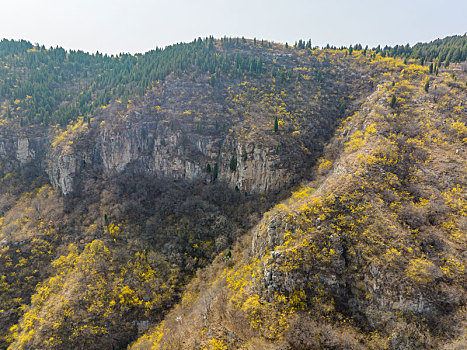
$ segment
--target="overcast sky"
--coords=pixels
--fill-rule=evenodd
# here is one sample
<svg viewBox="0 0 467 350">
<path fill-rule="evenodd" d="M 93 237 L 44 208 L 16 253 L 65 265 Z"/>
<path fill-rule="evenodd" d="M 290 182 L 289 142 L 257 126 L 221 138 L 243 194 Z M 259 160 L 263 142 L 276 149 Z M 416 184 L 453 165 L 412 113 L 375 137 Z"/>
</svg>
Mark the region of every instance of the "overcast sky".
<svg viewBox="0 0 467 350">
<path fill-rule="evenodd" d="M 338 46 L 359 43 L 370 46 L 415 43 L 467 32 L 467 0 L 328 0 L 324 1 L 308 0 L 109 0 L 0 0 L 0 38 L 23 39 L 49 46 L 61 46 L 68 49 L 80 49 L 91 52 L 97 51 L 108 53 L 131 52 L 144 52 L 157 46 L 161 47 L 178 42 L 188 42 L 199 36 L 235 36 L 293 43 L 299 39 L 312 39 L 314 45 L 324 46 L 328 43 Z"/>
</svg>

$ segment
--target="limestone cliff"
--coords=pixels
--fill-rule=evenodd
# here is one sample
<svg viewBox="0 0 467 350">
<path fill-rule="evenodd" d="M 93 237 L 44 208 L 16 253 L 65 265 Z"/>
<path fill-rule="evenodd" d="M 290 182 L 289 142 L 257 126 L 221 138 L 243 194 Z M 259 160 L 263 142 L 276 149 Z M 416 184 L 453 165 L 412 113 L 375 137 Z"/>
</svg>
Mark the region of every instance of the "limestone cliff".
<svg viewBox="0 0 467 350">
<path fill-rule="evenodd" d="M 214 87 L 205 76 L 189 79 L 172 76 L 159 83 L 146 95 L 136 100 L 124 102 L 117 100 L 100 109 L 89 119 L 79 118 L 65 129 L 41 127 L 40 131 L 21 128 L 9 132 L 0 145 L 0 158 L 10 162 L 10 170 L 33 163 L 48 176 L 50 183 L 66 195 L 72 194 L 79 182 L 90 173 L 108 176 L 125 171 L 150 174 L 154 177 L 208 182 L 218 181 L 225 182 L 230 187 L 246 193 L 277 191 L 303 177 L 304 172 L 312 166 L 342 112 L 342 101 L 351 102 L 351 89 L 368 85 L 366 78 L 358 80 L 355 75 L 344 76 L 342 70 L 330 72 L 329 81 L 320 77 L 321 84 L 317 85 L 310 77 L 326 71 L 326 64 L 319 63 L 317 72 L 315 58 L 310 56 L 301 69 L 311 75 L 307 79 L 298 83 L 292 81 L 279 85 L 274 81 L 241 80 L 228 78 Z M 273 123 L 276 117 L 280 126 L 275 131 Z M 342 78 L 338 89 L 334 79 Z"/>
</svg>

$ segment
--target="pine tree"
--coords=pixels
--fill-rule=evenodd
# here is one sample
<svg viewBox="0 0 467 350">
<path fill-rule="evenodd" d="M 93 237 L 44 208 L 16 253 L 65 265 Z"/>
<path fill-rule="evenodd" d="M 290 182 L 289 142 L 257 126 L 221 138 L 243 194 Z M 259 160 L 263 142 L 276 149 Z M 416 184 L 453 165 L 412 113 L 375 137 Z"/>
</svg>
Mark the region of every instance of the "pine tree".
<svg viewBox="0 0 467 350">
<path fill-rule="evenodd" d="M 396 103 L 396 97 L 394 94 L 391 99 L 390 106 L 391 108 L 395 108 L 394 107 Z"/>
<path fill-rule="evenodd" d="M 233 155 L 230 161 L 230 168 L 232 172 L 235 172 L 237 167 L 237 160 L 235 156 Z"/>
<path fill-rule="evenodd" d="M 274 123 L 274 132 L 277 133 L 278 131 L 278 119 L 276 115 Z"/>
<path fill-rule="evenodd" d="M 279 82 L 284 83 L 286 79 L 285 72 L 283 71 L 281 71 L 280 75 L 281 81 Z"/>
<path fill-rule="evenodd" d="M 429 82 L 428 80 L 425 84 L 424 88 L 425 92 L 428 92 L 429 88 Z"/>
</svg>

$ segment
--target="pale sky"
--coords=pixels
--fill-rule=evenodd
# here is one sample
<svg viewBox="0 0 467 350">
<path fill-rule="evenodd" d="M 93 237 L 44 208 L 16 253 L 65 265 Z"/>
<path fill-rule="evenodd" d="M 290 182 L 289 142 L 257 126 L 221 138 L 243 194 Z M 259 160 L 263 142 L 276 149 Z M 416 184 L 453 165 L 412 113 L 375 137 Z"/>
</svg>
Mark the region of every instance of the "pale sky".
<svg viewBox="0 0 467 350">
<path fill-rule="evenodd" d="M 467 33 L 467 0 L 461 0 L 307 0 L 130 0 L 0 0 L 0 38 L 23 39 L 48 46 L 61 46 L 67 49 L 79 49 L 91 52 L 117 53 L 124 52 L 141 52 L 179 42 L 192 41 L 195 37 L 213 35 L 217 38 L 225 36 L 253 38 L 292 43 L 299 39 L 312 39 L 314 45 L 323 46 L 328 43 L 337 46 L 359 43 L 373 47 L 379 45 L 389 45 L 424 42 L 450 35 Z"/>
</svg>

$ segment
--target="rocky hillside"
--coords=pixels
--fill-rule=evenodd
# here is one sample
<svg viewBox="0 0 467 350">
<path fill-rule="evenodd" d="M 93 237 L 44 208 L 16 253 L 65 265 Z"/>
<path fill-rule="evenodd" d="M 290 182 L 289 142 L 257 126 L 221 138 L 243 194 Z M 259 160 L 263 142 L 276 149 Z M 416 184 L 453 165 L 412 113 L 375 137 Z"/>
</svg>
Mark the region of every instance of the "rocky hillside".
<svg viewBox="0 0 467 350">
<path fill-rule="evenodd" d="M 97 348 L 109 343 L 122 348 L 150 325 L 158 321 L 179 297 L 183 287 L 198 268 L 206 266 L 214 257 L 247 231 L 284 190 L 306 177 L 346 109 L 351 110 L 359 94 L 370 90 L 374 84 L 368 67 L 358 65 L 358 57 L 344 57 L 344 53 L 304 50 L 285 50 L 281 45 L 246 42 L 230 47 L 216 41 L 212 48 L 239 66 L 235 71 L 225 68 L 211 74 L 205 72 L 196 64 L 182 74 L 172 73 L 153 83 L 147 92 L 130 100 L 121 97 L 93 110 L 92 115 L 74 117 L 67 126 L 37 124 L 24 100 L 4 102 L 0 145 L 2 167 L 1 206 L 3 221 L 1 230 L 2 320 L 3 343 L 16 347 L 50 348 L 75 347 L 86 339 Z M 31 326 L 26 337 L 19 321 L 28 317 L 31 311 Z M 99 281 L 88 278 L 104 267 L 105 278 Z M 40 305 L 32 305 L 41 288 L 46 288 Z M 260 62 L 261 70 L 241 66 L 246 62 Z M 67 257 L 71 258 L 62 271 L 55 263 Z M 75 267 L 85 262 L 91 264 L 85 272 Z M 135 259 L 139 261 L 142 272 L 135 276 Z M 88 305 L 78 296 L 90 294 Z M 209 46 L 210 40 L 191 44 Z M 46 343 L 50 331 L 55 342 Z M 66 295 L 61 302 L 51 301 Z"/>
<path fill-rule="evenodd" d="M 456 44 L 449 63 L 442 63 L 443 45 L 423 47 L 434 61 L 420 66 L 421 49 L 369 49 L 360 47 L 317 49 L 301 40 L 293 47 L 253 40 L 208 38 L 139 55 L 101 56 L 40 47 L 24 42 L 0 42 L 0 100 L 1 104 L 0 137 L 0 347 L 12 349 L 116 348 L 207 349 L 417 348 L 462 347 L 462 311 L 465 304 L 465 127 L 466 73 L 462 64 L 465 36 L 447 40 Z M 389 54 L 406 56 L 392 59 Z"/>
<path fill-rule="evenodd" d="M 357 111 L 341 124 L 315 170 L 315 180 L 302 186 L 287 199 L 266 213 L 260 223 L 228 254 L 220 254 L 210 267 L 200 272 L 184 293 L 181 301 L 159 325 L 135 343 L 132 349 L 440 349 L 462 349 L 466 347 L 465 328 L 466 198 L 466 73 L 458 70 L 444 71 L 437 76 L 430 75 L 427 68 L 417 65 L 404 66 L 401 61 L 390 59 L 378 62 L 387 66 L 387 72 L 375 91 L 364 100 Z"/>
<path fill-rule="evenodd" d="M 219 71 L 213 75 L 193 71 L 180 76 L 174 74 L 154 83 L 152 89 L 143 96 L 132 100 L 117 99 L 97 109 L 91 117 L 79 117 L 65 128 L 40 126 L 18 128 L 18 118 L 4 120 L 3 138 L 0 143 L 5 174 L 32 162 L 46 174 L 52 186 L 60 189 L 65 196 L 71 194 L 82 179 L 87 179 L 89 171 L 107 176 L 129 170 L 162 178 L 224 182 L 243 192 L 268 192 L 283 189 L 301 177 L 310 169 L 325 141 L 330 137 L 338 120 L 359 94 L 369 91 L 373 84 L 368 68 L 358 66 L 356 60 L 326 53 L 301 50 L 297 53 L 286 53 L 277 45 L 267 49 L 252 49 L 247 45 L 239 49 L 218 49 L 225 54 L 246 59 L 254 54 L 260 56 L 262 73 L 230 74 Z"/>
</svg>

